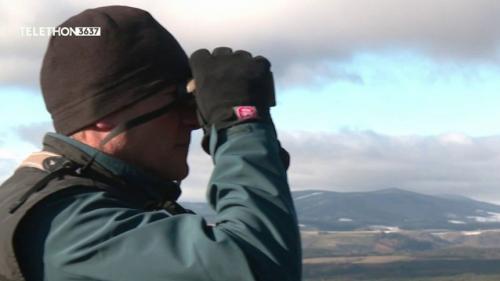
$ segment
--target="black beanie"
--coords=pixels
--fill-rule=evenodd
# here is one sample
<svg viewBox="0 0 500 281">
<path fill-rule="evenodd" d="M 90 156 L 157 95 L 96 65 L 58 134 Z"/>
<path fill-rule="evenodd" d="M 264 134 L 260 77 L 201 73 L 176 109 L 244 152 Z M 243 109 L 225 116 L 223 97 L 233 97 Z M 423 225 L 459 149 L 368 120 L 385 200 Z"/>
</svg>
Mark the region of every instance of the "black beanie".
<svg viewBox="0 0 500 281">
<path fill-rule="evenodd" d="M 67 135 L 72 134 L 114 112 L 153 94 L 164 92 L 168 86 L 186 81 L 191 75 L 188 59 L 184 51 L 174 37 L 153 18 L 148 12 L 135 8 L 123 6 L 109 6 L 86 10 L 62 23 L 59 27 L 101 27 L 101 36 L 92 37 L 66 36 L 51 36 L 41 69 L 41 88 L 47 109 L 51 115 L 57 132 Z"/>
</svg>

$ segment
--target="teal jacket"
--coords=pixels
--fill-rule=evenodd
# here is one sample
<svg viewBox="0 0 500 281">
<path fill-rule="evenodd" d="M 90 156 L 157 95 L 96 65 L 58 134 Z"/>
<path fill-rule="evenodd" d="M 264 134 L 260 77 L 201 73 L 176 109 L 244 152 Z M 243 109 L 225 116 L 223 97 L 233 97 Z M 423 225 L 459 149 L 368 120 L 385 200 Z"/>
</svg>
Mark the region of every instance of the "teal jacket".
<svg viewBox="0 0 500 281">
<path fill-rule="evenodd" d="M 214 165 L 207 192 L 208 203 L 216 212 L 215 224 L 209 225 L 202 216 L 191 214 L 170 215 L 166 210 L 146 210 L 124 203 L 102 190 L 84 190 L 56 194 L 38 204 L 23 229 L 30 229 L 21 234 L 27 250 L 19 256 L 43 260 L 39 266 L 32 266 L 31 278 L 39 280 L 61 281 L 66 280 L 147 281 L 183 280 L 188 281 L 208 280 L 212 281 L 279 280 L 301 280 L 301 247 L 297 219 L 287 180 L 286 168 L 280 158 L 280 147 L 273 124 L 265 123 L 245 123 L 212 135 L 210 142 Z M 138 178 L 139 172 L 119 160 L 104 156 L 103 165 L 124 177 Z M 66 142 L 75 144 L 68 137 Z"/>
</svg>

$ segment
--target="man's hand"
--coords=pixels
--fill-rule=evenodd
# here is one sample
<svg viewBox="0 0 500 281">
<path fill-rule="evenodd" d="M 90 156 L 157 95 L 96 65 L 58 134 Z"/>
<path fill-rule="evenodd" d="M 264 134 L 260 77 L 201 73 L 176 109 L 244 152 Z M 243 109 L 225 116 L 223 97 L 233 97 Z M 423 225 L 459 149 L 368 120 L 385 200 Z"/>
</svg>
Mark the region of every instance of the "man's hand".
<svg viewBox="0 0 500 281">
<path fill-rule="evenodd" d="M 250 53 L 241 50 L 233 52 L 229 47 L 218 47 L 211 53 L 205 49 L 198 50 L 191 55 L 190 62 L 197 89 L 195 94 L 200 123 L 204 127 L 205 135 L 204 143 L 213 125 L 217 130 L 230 127 L 236 124 L 253 120 L 265 120 L 270 119 L 269 108 L 275 104 L 273 76 L 270 70 L 271 64 L 265 57 L 253 57 Z"/>
</svg>

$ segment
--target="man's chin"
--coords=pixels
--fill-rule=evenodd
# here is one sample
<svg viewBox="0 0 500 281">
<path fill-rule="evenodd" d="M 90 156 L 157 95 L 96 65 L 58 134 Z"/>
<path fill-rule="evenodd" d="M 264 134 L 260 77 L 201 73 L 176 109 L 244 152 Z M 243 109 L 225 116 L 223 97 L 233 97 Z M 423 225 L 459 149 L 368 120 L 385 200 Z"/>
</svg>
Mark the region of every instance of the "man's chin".
<svg viewBox="0 0 500 281">
<path fill-rule="evenodd" d="M 183 168 L 173 169 L 175 170 L 171 169 L 165 170 L 167 169 L 163 169 L 157 170 L 159 169 L 148 169 L 149 173 L 156 177 L 158 177 L 164 180 L 173 181 L 180 181 L 186 178 L 189 172 L 189 167 L 186 163 Z"/>
<path fill-rule="evenodd" d="M 189 167 L 187 164 L 182 168 L 180 168 L 175 171 L 171 175 L 163 174 L 164 175 L 163 178 L 167 180 L 171 180 L 180 181 L 184 180 L 188 175 L 189 173 Z"/>
<path fill-rule="evenodd" d="M 186 164 L 183 170 L 180 174 L 179 178 L 176 180 L 180 181 L 183 180 L 188 176 L 189 172 L 189 166 Z"/>
</svg>

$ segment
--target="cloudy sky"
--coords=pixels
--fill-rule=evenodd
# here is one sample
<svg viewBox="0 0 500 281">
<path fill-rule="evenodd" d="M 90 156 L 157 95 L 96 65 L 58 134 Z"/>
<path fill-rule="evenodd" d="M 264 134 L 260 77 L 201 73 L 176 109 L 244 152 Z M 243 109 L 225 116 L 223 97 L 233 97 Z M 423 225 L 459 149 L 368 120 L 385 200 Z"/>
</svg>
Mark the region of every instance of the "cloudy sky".
<svg viewBox="0 0 500 281">
<path fill-rule="evenodd" d="M 395 187 L 432 194 L 460 194 L 487 201 L 500 203 L 500 123 L 498 111 L 500 98 L 500 1 L 494 0 L 340 0 L 194 1 L 91 1 L 0 1 L 0 179 L 5 179 L 26 154 L 37 149 L 44 132 L 52 128 L 39 91 L 38 76 L 42 57 L 48 41 L 48 37 L 22 37 L 20 30 L 24 27 L 56 26 L 69 17 L 87 8 L 118 4 L 144 8 L 177 37 L 188 53 L 200 48 L 212 48 L 224 45 L 266 56 L 272 61 L 277 87 L 279 106 L 272 110 L 283 144 L 293 155 L 289 176 L 292 190 L 315 188 L 342 191 L 361 191 Z M 190 159 L 191 175 L 183 184 L 185 200 L 203 200 L 211 163 L 199 148 L 199 134 L 195 134 Z"/>
</svg>

